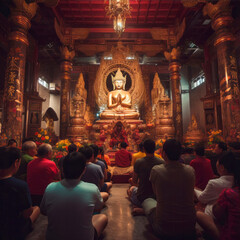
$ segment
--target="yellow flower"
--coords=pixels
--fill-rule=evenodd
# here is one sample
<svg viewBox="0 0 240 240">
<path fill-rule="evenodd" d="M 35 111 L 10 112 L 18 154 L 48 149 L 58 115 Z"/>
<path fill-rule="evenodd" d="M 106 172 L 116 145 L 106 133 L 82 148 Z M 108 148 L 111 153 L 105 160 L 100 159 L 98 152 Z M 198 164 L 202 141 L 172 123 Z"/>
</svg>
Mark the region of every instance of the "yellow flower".
<svg viewBox="0 0 240 240">
<path fill-rule="evenodd" d="M 46 129 L 44 132 L 45 136 L 47 133 Z"/>
<path fill-rule="evenodd" d="M 42 137 L 41 136 L 41 134 L 38 134 L 38 138 Z"/>
<path fill-rule="evenodd" d="M 49 136 L 45 136 L 45 139 L 48 140 L 49 138 Z"/>
</svg>

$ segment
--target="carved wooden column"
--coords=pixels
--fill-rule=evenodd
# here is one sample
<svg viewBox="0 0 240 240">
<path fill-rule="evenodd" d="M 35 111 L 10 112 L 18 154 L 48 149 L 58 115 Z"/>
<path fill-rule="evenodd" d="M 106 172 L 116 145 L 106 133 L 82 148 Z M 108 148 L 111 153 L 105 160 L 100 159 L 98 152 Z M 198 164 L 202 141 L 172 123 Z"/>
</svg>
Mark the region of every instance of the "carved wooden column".
<svg viewBox="0 0 240 240">
<path fill-rule="evenodd" d="M 175 130 L 175 135 L 177 140 L 182 141 L 183 134 L 182 113 L 181 93 L 180 90 L 180 80 L 181 78 L 180 73 L 181 65 L 179 61 L 180 53 L 180 49 L 178 46 L 177 48 L 173 48 L 171 52 L 164 52 L 164 54 L 166 58 L 169 62 L 169 68 L 171 84 L 172 99 L 173 107 L 173 115 Z"/>
<path fill-rule="evenodd" d="M 30 22 L 31 18 L 35 15 L 37 7 L 36 3 L 27 4 L 22 1 L 15 0 L 14 2 L 16 7 L 11 10 L 11 15 L 10 19 L 11 29 L 9 36 L 9 51 L 7 59 L 7 63 L 5 77 L 4 100 L 3 125 L 3 131 L 9 138 L 13 138 L 17 140 L 19 145 L 21 144 L 22 134 L 22 123 L 23 101 L 24 82 L 25 76 L 26 51 L 28 44 L 27 33 L 31 25 Z"/>
<path fill-rule="evenodd" d="M 63 45 L 65 46 L 62 46 L 60 50 L 61 50 L 62 59 L 61 66 L 61 96 L 60 117 L 60 138 L 62 139 L 66 138 L 67 134 L 67 130 L 69 122 L 70 108 L 70 85 L 71 77 L 72 65 L 72 61 L 75 55 L 75 53 L 73 49 L 72 50 L 69 46 Z"/>
<path fill-rule="evenodd" d="M 235 129 L 240 132 L 240 108 L 239 87 L 239 83 L 237 73 L 236 59 L 234 55 L 233 48 L 233 42 L 235 39 L 231 31 L 231 25 L 233 21 L 231 14 L 231 9 L 229 5 L 230 0 L 224 0 L 226 1 L 219 0 L 217 4 L 207 3 L 204 7 L 203 12 L 212 18 L 212 27 L 215 31 L 216 35 L 214 45 L 216 47 L 218 60 L 218 69 L 220 89 L 220 96 L 222 117 L 223 131 L 224 136 L 231 140 L 230 133 L 231 129 Z"/>
</svg>

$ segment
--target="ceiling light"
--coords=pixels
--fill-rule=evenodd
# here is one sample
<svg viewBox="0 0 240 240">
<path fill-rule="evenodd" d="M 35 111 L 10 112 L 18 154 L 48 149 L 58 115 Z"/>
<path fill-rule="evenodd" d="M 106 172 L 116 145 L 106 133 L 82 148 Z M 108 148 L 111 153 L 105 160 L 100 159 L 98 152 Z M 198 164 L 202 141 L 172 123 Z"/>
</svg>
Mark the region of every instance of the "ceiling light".
<svg viewBox="0 0 240 240">
<path fill-rule="evenodd" d="M 113 18 L 113 27 L 115 31 L 119 36 L 120 37 L 122 33 L 125 29 L 126 18 L 131 15 L 129 0 L 109 0 L 109 6 L 106 7 L 107 15 L 108 16 L 111 18 Z"/>
</svg>

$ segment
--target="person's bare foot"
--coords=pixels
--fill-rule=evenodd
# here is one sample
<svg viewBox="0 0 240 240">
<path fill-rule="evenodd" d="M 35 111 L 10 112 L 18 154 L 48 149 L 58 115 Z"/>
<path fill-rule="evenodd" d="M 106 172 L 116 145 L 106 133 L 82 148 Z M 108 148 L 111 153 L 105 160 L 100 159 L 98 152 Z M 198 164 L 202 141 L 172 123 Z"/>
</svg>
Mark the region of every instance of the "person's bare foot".
<svg viewBox="0 0 240 240">
<path fill-rule="evenodd" d="M 134 207 L 132 211 L 132 215 L 134 216 L 138 216 L 145 215 L 145 213 L 143 209 L 143 208 Z"/>
</svg>

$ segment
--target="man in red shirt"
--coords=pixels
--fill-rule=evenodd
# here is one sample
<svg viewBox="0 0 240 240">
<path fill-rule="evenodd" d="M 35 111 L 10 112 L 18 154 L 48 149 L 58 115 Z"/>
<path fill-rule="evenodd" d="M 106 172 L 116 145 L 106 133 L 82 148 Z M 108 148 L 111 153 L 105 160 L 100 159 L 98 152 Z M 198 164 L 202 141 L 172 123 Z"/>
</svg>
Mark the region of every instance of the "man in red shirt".
<svg viewBox="0 0 240 240">
<path fill-rule="evenodd" d="M 28 164 L 27 169 L 27 181 L 30 191 L 32 199 L 33 205 L 38 205 L 39 207 L 45 190 L 48 185 L 52 182 L 60 180 L 60 176 L 59 171 L 56 165 L 53 161 L 50 160 L 52 155 L 52 148 L 50 144 L 43 144 L 39 147 L 38 152 L 38 158 L 33 160 Z"/>
<path fill-rule="evenodd" d="M 210 160 L 204 157 L 205 152 L 204 145 L 200 143 L 196 145 L 194 150 L 196 155 L 196 158 L 191 161 L 190 164 L 194 169 L 195 171 L 195 187 L 200 188 L 198 189 L 204 190 L 209 180 L 213 178 L 214 176 Z"/>
<path fill-rule="evenodd" d="M 120 167 L 129 167 L 131 164 L 132 158 L 132 154 L 128 151 L 126 150 L 127 146 L 128 146 L 126 142 L 121 142 L 120 146 L 121 148 L 120 150 L 115 153 L 115 161 L 117 166 Z"/>
</svg>

